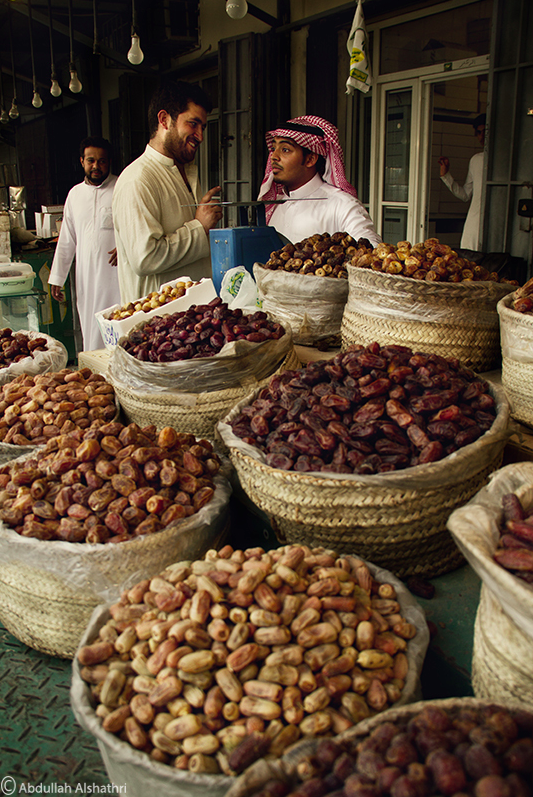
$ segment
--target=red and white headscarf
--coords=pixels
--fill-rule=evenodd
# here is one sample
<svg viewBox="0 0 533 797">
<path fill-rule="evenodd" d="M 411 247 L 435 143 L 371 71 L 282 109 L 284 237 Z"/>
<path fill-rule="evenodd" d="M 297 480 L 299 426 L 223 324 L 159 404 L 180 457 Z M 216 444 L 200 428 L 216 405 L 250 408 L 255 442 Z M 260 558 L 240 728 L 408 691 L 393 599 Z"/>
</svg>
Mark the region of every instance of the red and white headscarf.
<svg viewBox="0 0 533 797">
<path fill-rule="evenodd" d="M 348 181 L 345 174 L 343 153 L 339 141 L 338 130 L 333 124 L 319 117 L 308 115 L 294 118 L 285 123 L 277 129 L 267 132 L 265 138 L 270 151 L 273 146 L 275 137 L 292 139 L 296 144 L 324 157 L 326 164 L 323 180 L 356 197 L 358 192 Z M 284 197 L 284 190 L 282 185 L 274 183 L 271 158 L 269 153 L 264 177 L 259 194 L 259 199 L 277 199 Z M 265 205 L 266 217 L 268 222 L 275 209 L 276 205 Z"/>
</svg>

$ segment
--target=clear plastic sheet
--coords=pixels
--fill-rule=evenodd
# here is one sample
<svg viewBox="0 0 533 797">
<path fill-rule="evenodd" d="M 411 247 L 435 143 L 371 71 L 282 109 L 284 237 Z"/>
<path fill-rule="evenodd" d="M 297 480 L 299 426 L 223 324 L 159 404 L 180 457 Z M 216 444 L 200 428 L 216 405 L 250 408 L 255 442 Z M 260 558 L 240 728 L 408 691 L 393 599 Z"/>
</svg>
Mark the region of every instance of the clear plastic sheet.
<svg viewBox="0 0 533 797">
<path fill-rule="evenodd" d="M 262 303 L 262 309 L 285 327 L 291 326 L 295 344 L 310 345 L 321 339 L 340 334 L 343 313 L 348 296 L 348 280 L 340 278 L 317 277 L 310 275 L 303 275 L 286 272 L 282 270 L 271 270 L 254 263 L 253 271 L 258 288 L 259 298 Z"/>
<path fill-rule="evenodd" d="M 211 357 L 161 363 L 142 362 L 125 351 L 121 344 L 122 339 L 111 355 L 108 370 L 111 380 L 128 391 L 133 389 L 149 393 L 173 392 L 200 393 L 216 391 L 252 385 L 275 372 L 277 368 L 291 349 L 293 344 L 291 330 L 286 328 L 284 336 L 277 340 L 269 339 L 257 344 L 241 340 L 226 344 L 217 355 Z"/>
<path fill-rule="evenodd" d="M 6 367 L 0 369 L 0 385 L 4 385 L 11 381 L 21 374 L 27 374 L 33 376 L 41 374 L 59 371 L 66 367 L 68 360 L 68 353 L 66 348 L 60 341 L 46 334 L 29 330 L 27 331 L 21 330 L 22 333 L 32 340 L 38 338 L 44 338 L 47 343 L 47 349 L 44 351 L 35 351 L 34 357 L 26 357 Z"/>
<path fill-rule="evenodd" d="M 500 319 L 500 338 L 503 358 L 526 364 L 533 362 L 533 315 L 519 313 L 513 310 L 511 306 L 514 299 L 514 294 L 505 297 L 498 302 L 497 309 Z"/>
<path fill-rule="evenodd" d="M 467 281 L 459 283 L 433 282 L 417 280 L 399 275 L 392 275 L 352 266 L 348 266 L 349 293 L 347 303 L 347 310 L 380 318 L 394 318 L 401 321 L 444 323 L 455 323 L 459 325 L 486 327 L 498 326 L 496 308 L 498 301 L 504 296 L 514 290 L 514 286 L 506 283 Z"/>
<path fill-rule="evenodd" d="M 447 525 L 456 543 L 469 563 L 500 604 L 504 611 L 529 638 L 533 641 L 533 586 L 516 577 L 494 561 L 493 556 L 500 536 L 499 526 L 502 516 L 501 498 L 507 493 L 516 493 L 526 508 L 533 510 L 533 462 L 520 462 L 507 465 L 492 474 L 488 484 L 479 491 L 466 505 L 457 509 L 451 514 Z"/>
<path fill-rule="evenodd" d="M 308 477 L 342 481 L 344 487 L 351 484 L 355 487 L 386 488 L 405 490 L 422 490 L 441 489 L 447 485 L 455 485 L 468 478 L 474 473 L 483 468 L 484 464 L 493 460 L 513 431 L 509 424 L 509 404 L 504 391 L 500 386 L 491 383 L 491 393 L 496 400 L 497 416 L 491 428 L 476 441 L 458 450 L 440 461 L 382 474 L 364 475 L 358 474 L 310 472 L 295 474 L 302 478 Z M 265 456 L 262 451 L 244 442 L 234 434 L 230 424 L 240 413 L 241 408 L 252 403 L 257 395 L 253 394 L 246 397 L 234 407 L 230 413 L 217 426 L 217 431 L 228 449 L 235 449 L 265 464 Z"/>
<path fill-rule="evenodd" d="M 215 493 L 213 499 L 195 514 L 181 520 L 159 532 L 116 544 L 92 544 L 57 541 L 44 541 L 21 536 L 0 521 L 0 561 L 4 564 L 13 564 L 31 568 L 55 577 L 75 591 L 82 590 L 87 597 L 92 596 L 100 602 L 112 602 L 118 599 L 123 588 L 144 578 L 153 576 L 169 564 L 180 559 L 200 558 L 203 554 L 224 531 L 228 518 L 231 487 L 225 475 L 216 475 L 215 480 Z"/>
</svg>

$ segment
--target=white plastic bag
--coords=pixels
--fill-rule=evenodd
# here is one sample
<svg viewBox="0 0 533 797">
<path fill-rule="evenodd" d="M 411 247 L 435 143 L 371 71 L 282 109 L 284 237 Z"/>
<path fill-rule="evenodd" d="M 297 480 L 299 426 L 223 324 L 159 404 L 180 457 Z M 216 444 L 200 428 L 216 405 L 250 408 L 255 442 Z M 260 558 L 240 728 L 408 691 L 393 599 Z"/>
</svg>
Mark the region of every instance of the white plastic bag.
<svg viewBox="0 0 533 797">
<path fill-rule="evenodd" d="M 224 302 L 226 302 L 231 309 L 239 308 L 250 312 L 254 312 L 262 305 L 258 300 L 258 295 L 257 286 L 251 274 L 246 270 L 244 266 L 238 266 L 225 272 L 222 281 L 220 292 L 220 296 Z"/>
</svg>

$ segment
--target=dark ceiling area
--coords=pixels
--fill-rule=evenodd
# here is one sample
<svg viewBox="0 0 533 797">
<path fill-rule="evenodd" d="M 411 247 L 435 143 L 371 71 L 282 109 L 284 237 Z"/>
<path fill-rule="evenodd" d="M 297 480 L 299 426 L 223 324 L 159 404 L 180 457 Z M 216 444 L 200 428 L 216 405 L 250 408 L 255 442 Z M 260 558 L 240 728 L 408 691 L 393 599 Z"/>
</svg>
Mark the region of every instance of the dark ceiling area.
<svg viewBox="0 0 533 797">
<path fill-rule="evenodd" d="M 198 0 L 133 0 L 83 0 L 0 0 L 0 61 L 3 108 L 8 112 L 15 94 L 21 122 L 42 112 L 52 104 L 64 105 L 84 99 L 91 90 L 92 76 L 100 58 L 104 59 L 106 67 L 142 72 L 161 73 L 170 68 L 171 58 L 198 48 Z M 128 61 L 127 54 L 131 44 L 133 12 L 144 58 L 143 63 L 134 66 Z M 71 56 L 83 87 L 79 94 L 69 90 Z M 63 91 L 60 97 L 51 97 L 52 56 L 58 83 Z M 34 76 L 43 104 L 38 110 L 32 106 Z"/>
</svg>

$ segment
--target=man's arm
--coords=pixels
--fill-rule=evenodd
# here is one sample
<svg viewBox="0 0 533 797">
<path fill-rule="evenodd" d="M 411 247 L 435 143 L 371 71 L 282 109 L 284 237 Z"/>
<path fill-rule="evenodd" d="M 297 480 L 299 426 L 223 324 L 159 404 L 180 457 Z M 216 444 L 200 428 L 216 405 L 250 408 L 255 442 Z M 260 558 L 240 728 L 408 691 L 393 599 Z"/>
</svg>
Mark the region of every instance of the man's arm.
<svg viewBox="0 0 533 797">
<path fill-rule="evenodd" d="M 66 281 L 72 265 L 76 252 L 76 244 L 77 240 L 74 220 L 71 205 L 70 196 L 68 196 L 65 204 L 61 228 L 52 264 L 48 281 L 52 296 L 55 300 L 60 302 L 65 301 L 65 295 L 61 288 Z"/>
<path fill-rule="evenodd" d="M 473 181 L 472 179 L 470 163 L 466 180 L 463 186 L 456 182 L 449 171 L 449 162 L 448 158 L 441 156 L 438 161 L 440 166 L 440 175 L 441 179 L 450 191 L 459 199 L 465 202 L 470 201 L 473 191 Z"/>
<path fill-rule="evenodd" d="M 176 211 L 176 228 L 173 233 L 166 235 L 161 223 L 161 200 L 157 190 L 152 190 L 148 184 L 127 181 L 116 186 L 113 197 L 113 215 L 119 259 L 122 250 L 130 267 L 137 275 L 142 277 L 165 272 L 180 266 L 185 267 L 209 256 L 208 224 L 215 225 L 214 206 L 199 208 L 200 213 L 194 218 L 190 219 L 190 213 L 180 209 L 178 204 Z M 218 187 L 202 198 L 201 202 L 209 200 Z"/>
<path fill-rule="evenodd" d="M 338 227 L 339 231 L 344 231 L 349 233 L 356 241 L 360 238 L 367 238 L 374 247 L 383 241 L 375 230 L 373 222 L 363 204 L 357 199 L 348 194 L 344 194 L 343 200 L 343 206 L 339 215 Z"/>
</svg>

